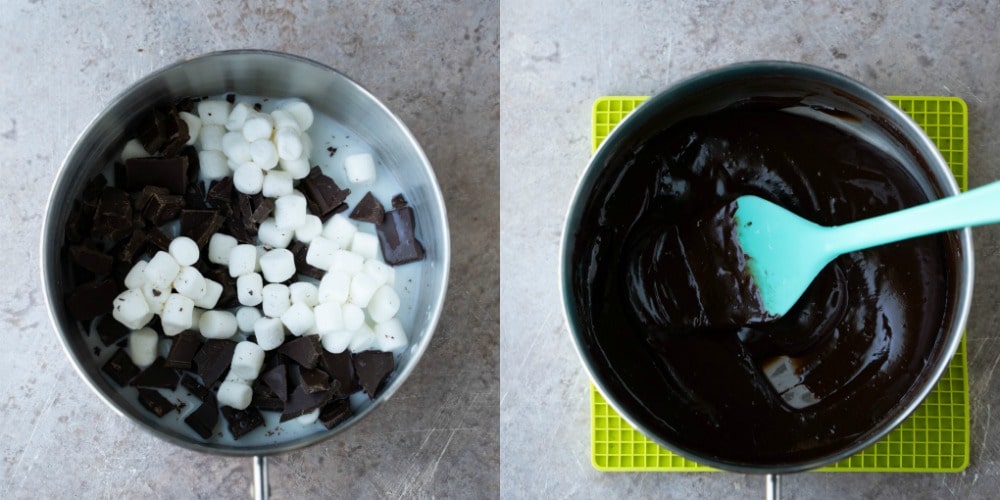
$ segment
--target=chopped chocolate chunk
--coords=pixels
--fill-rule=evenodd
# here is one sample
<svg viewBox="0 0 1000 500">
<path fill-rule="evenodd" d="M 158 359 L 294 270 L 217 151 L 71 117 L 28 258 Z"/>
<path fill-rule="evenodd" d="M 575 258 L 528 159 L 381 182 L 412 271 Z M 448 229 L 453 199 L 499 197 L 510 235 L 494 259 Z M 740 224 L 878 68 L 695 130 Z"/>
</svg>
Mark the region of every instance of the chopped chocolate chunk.
<svg viewBox="0 0 1000 500">
<path fill-rule="evenodd" d="M 96 328 L 97 333 L 102 343 L 106 346 L 110 346 L 130 333 L 129 329 L 110 316 L 104 316 L 98 320 Z"/>
<path fill-rule="evenodd" d="M 340 397 L 345 397 L 359 390 L 357 379 L 354 369 L 352 359 L 350 352 L 346 351 L 339 353 L 331 353 L 325 350 L 322 352 L 322 361 L 323 367 L 330 377 L 332 381 L 338 382 L 334 387 L 335 396 Z"/>
<path fill-rule="evenodd" d="M 114 260 L 112 256 L 91 247 L 83 245 L 73 245 L 69 247 L 69 252 L 72 259 L 79 266 L 99 276 L 105 276 L 110 274 Z"/>
<path fill-rule="evenodd" d="M 414 214 L 411 207 L 406 206 L 392 211 L 386 212 L 384 221 L 376 226 L 382 252 L 386 263 L 395 266 L 419 260 L 424 257 L 424 250 L 421 244 L 415 237 L 415 227 Z"/>
<path fill-rule="evenodd" d="M 330 146 L 326 148 L 330 157 L 333 157 L 336 152 L 337 152 L 337 148 L 335 148 L 331 146 Z"/>
<path fill-rule="evenodd" d="M 258 225 L 271 215 L 275 208 L 275 203 L 273 198 L 264 198 L 256 207 L 253 212 L 250 219 L 253 223 Z"/>
<path fill-rule="evenodd" d="M 373 351 L 366 351 L 353 354 L 353 364 L 361 386 L 366 394 L 372 399 L 387 377 L 394 370 L 394 357 L 391 352 Z"/>
<path fill-rule="evenodd" d="M 364 196 L 356 205 L 349 217 L 356 220 L 373 223 L 377 225 L 383 222 L 385 215 L 385 211 L 383 206 L 374 196 L 370 190 Z"/>
<path fill-rule="evenodd" d="M 207 202 L 217 209 L 224 207 L 228 210 L 230 210 L 234 187 L 231 175 L 212 182 L 210 187 L 205 197 Z"/>
<path fill-rule="evenodd" d="M 331 390 L 331 382 L 329 376 L 325 371 L 318 369 L 301 368 L 299 372 L 300 375 L 301 385 L 307 393 L 313 393 Z M 334 384 L 340 384 L 335 381 Z"/>
<path fill-rule="evenodd" d="M 191 370 L 193 363 L 193 359 L 201 345 L 200 335 L 193 330 L 186 330 L 175 336 L 165 363 L 165 367 L 176 369 Z"/>
<path fill-rule="evenodd" d="M 280 363 L 262 374 L 259 380 L 264 384 L 283 402 L 287 400 L 287 394 L 288 383 L 287 376 L 287 369 L 285 364 Z"/>
<path fill-rule="evenodd" d="M 156 390 L 148 389 L 138 389 L 139 394 L 138 399 L 142 406 L 160 418 L 167 413 L 176 409 L 176 406 L 171 403 Z"/>
<path fill-rule="evenodd" d="M 310 212 L 324 220 L 333 214 L 335 209 L 344 203 L 350 193 L 350 189 L 342 189 L 329 177 L 322 173 L 321 169 L 317 166 L 312 168 L 307 177 L 301 181 L 299 186 L 307 200 L 307 206 Z"/>
<path fill-rule="evenodd" d="M 324 425 L 325 428 L 330 429 L 345 421 L 352 416 L 352 411 L 350 407 L 349 400 L 345 399 L 338 399 L 332 401 L 323 407 L 320 412 L 319 419 L 320 423 Z"/>
<path fill-rule="evenodd" d="M 179 379 L 179 377 L 176 371 L 165 366 L 166 360 L 162 357 L 157 357 L 152 364 L 145 369 L 130 384 L 137 387 L 150 387 L 172 389 L 176 389 Z"/>
<path fill-rule="evenodd" d="M 229 423 L 229 429 L 235 441 L 255 429 L 264 425 L 263 417 L 259 410 L 251 406 L 244 410 L 237 410 L 224 405 L 221 409 L 223 415 Z"/>
<path fill-rule="evenodd" d="M 134 229 L 131 236 L 115 256 L 121 262 L 129 264 L 134 264 L 144 248 L 146 247 L 147 239 L 146 233 L 138 229 Z M 131 266 L 127 266 L 129 270 Z"/>
<path fill-rule="evenodd" d="M 218 404 L 215 395 L 206 391 L 206 397 L 202 399 L 203 403 L 193 412 L 189 416 L 184 419 L 185 423 L 204 439 L 211 437 L 218 422 L 219 414 Z"/>
<path fill-rule="evenodd" d="M 328 402 L 333 398 L 333 391 L 327 391 L 312 393 L 307 393 L 304 387 L 300 385 L 289 396 L 280 419 L 283 422 L 310 412 L 322 406 Z"/>
<path fill-rule="evenodd" d="M 153 194 L 169 195 L 170 193 L 168 189 L 160 186 L 144 186 L 141 191 L 137 194 L 133 203 L 134 211 L 141 213 L 143 212 Z"/>
<path fill-rule="evenodd" d="M 179 154 L 188 158 L 188 169 L 187 174 L 189 187 L 194 186 L 198 187 L 204 195 L 204 190 L 203 185 L 199 177 L 200 169 L 200 162 L 197 149 L 193 146 L 185 146 Z M 197 209 L 204 209 L 204 196 L 202 196 L 201 201 L 194 205 L 189 205 L 188 208 Z"/>
<path fill-rule="evenodd" d="M 184 97 L 177 102 L 175 106 L 178 111 L 183 111 L 191 113 L 195 111 L 195 104 L 201 99 L 188 97 Z"/>
<path fill-rule="evenodd" d="M 184 197 L 184 208 L 195 210 L 206 210 L 209 208 L 205 201 L 206 194 L 203 185 L 199 182 L 188 184 Z"/>
<path fill-rule="evenodd" d="M 202 401 L 206 401 L 209 396 L 212 395 L 211 391 L 195 378 L 191 373 L 187 373 L 181 380 L 181 385 L 192 395 Z"/>
<path fill-rule="evenodd" d="M 119 288 L 113 279 L 107 278 L 102 280 L 85 284 L 77 287 L 68 294 L 66 304 L 73 318 L 80 321 L 86 321 L 94 318 L 102 314 L 111 313 L 114 299 L 119 293 Z"/>
<path fill-rule="evenodd" d="M 142 143 L 144 149 L 151 153 L 158 152 L 166 143 L 169 137 L 168 130 L 168 118 L 165 112 L 158 109 L 154 109 L 139 126 L 138 140 Z"/>
<path fill-rule="evenodd" d="M 253 392 L 251 404 L 262 411 L 269 411 L 282 412 L 284 408 L 284 402 L 273 392 L 269 388 L 269 387 L 258 379 L 254 383 L 252 388 Z"/>
<path fill-rule="evenodd" d="M 308 247 L 303 243 L 297 240 L 292 242 L 288 249 L 292 252 L 297 273 L 320 280 L 327 274 L 322 270 L 311 265 L 306 262 L 306 258 Z"/>
<path fill-rule="evenodd" d="M 186 209 L 181 211 L 180 234 L 192 239 L 198 244 L 199 248 L 204 249 L 210 239 L 211 235 L 219 231 L 226 219 L 213 210 L 188 210 Z"/>
<path fill-rule="evenodd" d="M 128 193 L 123 190 L 112 187 L 104 187 L 95 212 L 93 231 L 98 236 L 103 235 L 108 237 L 111 241 L 116 242 L 129 235 L 132 230 L 132 203 Z"/>
<path fill-rule="evenodd" d="M 146 235 L 147 250 L 152 254 L 154 254 L 158 251 L 169 251 L 169 245 L 172 241 L 170 237 L 166 236 L 161 230 L 155 227 L 150 227 Z"/>
<path fill-rule="evenodd" d="M 238 298 L 236 290 L 236 279 L 230 276 L 226 267 L 214 267 L 207 272 L 202 274 L 207 278 L 211 279 L 222 285 L 223 289 L 215 309 L 227 309 L 238 305 Z"/>
<path fill-rule="evenodd" d="M 103 174 L 99 174 L 90 180 L 85 187 L 80 197 L 85 201 L 90 202 L 95 202 L 100 196 L 107 184 L 107 180 Z"/>
<path fill-rule="evenodd" d="M 391 200 L 391 204 L 393 209 L 400 209 L 409 205 L 403 195 L 401 193 L 394 196 Z"/>
<path fill-rule="evenodd" d="M 169 133 L 167 141 L 162 149 L 161 154 L 166 157 L 170 157 L 174 156 L 184 148 L 190 136 L 187 124 L 182 118 L 180 118 L 176 109 L 172 109 L 168 112 L 166 125 Z"/>
<path fill-rule="evenodd" d="M 235 350 L 236 343 L 229 340 L 210 339 L 206 341 L 195 356 L 194 360 L 197 372 L 201 377 L 205 385 L 210 387 L 225 374 L 229 367 Z"/>
<path fill-rule="evenodd" d="M 277 349 L 277 352 L 286 356 L 305 368 L 314 368 L 320 357 L 322 350 L 320 340 L 318 335 L 306 335 L 287 342 L 286 342 Z"/>
<path fill-rule="evenodd" d="M 132 158 L 125 161 L 126 189 L 131 190 L 136 190 L 148 185 L 164 187 L 168 189 L 172 194 L 181 195 L 185 194 L 188 181 L 188 159 L 185 155 L 171 158 Z"/>
<path fill-rule="evenodd" d="M 120 348 L 115 353 L 102 367 L 102 371 L 120 386 L 124 387 L 128 385 L 130 381 L 138 375 L 140 370 L 133 362 L 125 350 Z"/>
<path fill-rule="evenodd" d="M 185 205 L 185 200 L 183 195 L 166 195 L 158 193 L 153 193 L 150 197 L 143 212 L 143 217 L 151 223 L 158 226 L 177 218 L 180 214 Z"/>
<path fill-rule="evenodd" d="M 77 242 L 81 241 L 90 234 L 96 209 L 96 204 L 77 202 L 74 210 L 70 212 L 67 221 L 65 232 L 67 240 L 71 242 Z"/>
</svg>

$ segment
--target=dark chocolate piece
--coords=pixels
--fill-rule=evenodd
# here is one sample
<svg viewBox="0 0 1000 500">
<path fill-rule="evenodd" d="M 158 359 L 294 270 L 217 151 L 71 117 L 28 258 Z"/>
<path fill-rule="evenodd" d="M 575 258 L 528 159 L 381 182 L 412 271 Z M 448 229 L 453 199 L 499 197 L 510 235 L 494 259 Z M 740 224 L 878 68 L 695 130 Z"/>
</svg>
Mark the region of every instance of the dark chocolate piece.
<svg viewBox="0 0 1000 500">
<path fill-rule="evenodd" d="M 336 399 L 327 404 L 321 409 L 319 417 L 320 422 L 325 428 L 330 429 L 352 417 L 352 411 L 348 399 Z"/>
<path fill-rule="evenodd" d="M 207 439 L 212 436 L 217 425 L 219 416 L 219 410 L 216 398 L 213 393 L 207 393 L 206 397 L 202 399 L 204 401 L 197 409 L 184 419 L 185 423 L 204 439 Z"/>
<path fill-rule="evenodd" d="M 167 413 L 176 409 L 177 407 L 161 395 L 158 391 L 151 389 L 140 389 L 138 391 L 138 399 L 143 407 L 157 416 L 161 417 Z"/>
<path fill-rule="evenodd" d="M 143 212 L 143 217 L 151 223 L 158 226 L 177 218 L 180 214 L 185 205 L 185 198 L 181 195 L 166 195 L 158 193 L 153 193 L 150 197 Z"/>
<path fill-rule="evenodd" d="M 157 357 L 154 362 L 139 374 L 130 384 L 137 387 L 150 387 L 170 389 L 175 390 L 180 379 L 178 373 L 174 370 L 165 366 L 166 360 L 162 357 Z"/>
<path fill-rule="evenodd" d="M 263 417 L 259 410 L 251 406 L 244 410 L 237 410 L 227 406 L 222 406 L 221 411 L 228 422 L 230 432 L 235 440 L 237 440 L 255 429 L 264 425 Z"/>
<path fill-rule="evenodd" d="M 132 361 L 130 357 L 124 349 L 119 348 L 115 353 L 102 367 L 102 371 L 120 386 L 124 387 L 128 385 L 130 381 L 138 375 L 140 370 Z"/>
<path fill-rule="evenodd" d="M 152 154 L 158 152 L 165 145 L 169 135 L 167 130 L 168 124 L 168 118 L 165 112 L 155 108 L 151 113 L 147 114 L 145 120 L 139 125 L 138 139 L 146 151 Z"/>
<path fill-rule="evenodd" d="M 172 241 L 170 237 L 166 236 L 159 228 L 154 227 L 150 227 L 146 235 L 146 242 L 148 251 L 152 254 L 154 254 L 158 251 L 169 251 L 169 245 Z"/>
<path fill-rule="evenodd" d="M 401 193 L 394 196 L 391 200 L 391 204 L 393 209 L 400 209 L 409 205 L 404 197 Z"/>
<path fill-rule="evenodd" d="M 99 174 L 90 180 L 85 187 L 81 195 L 82 200 L 93 203 L 99 198 L 104 188 L 108 184 L 106 179 L 103 174 Z"/>
<path fill-rule="evenodd" d="M 116 242 L 131 234 L 133 221 L 132 200 L 124 190 L 112 187 L 104 187 L 95 212 L 93 230 L 97 236 L 106 235 L 111 241 Z"/>
<path fill-rule="evenodd" d="M 221 267 L 214 267 L 202 275 L 217 282 L 224 288 L 216 305 L 216 309 L 225 309 L 238 306 L 238 298 L 235 286 L 236 279 L 230 276 L 227 268 Z"/>
<path fill-rule="evenodd" d="M 287 370 L 285 363 L 280 363 L 264 373 L 260 376 L 260 381 L 264 384 L 283 402 L 287 400 L 288 393 L 287 391 L 288 387 Z"/>
<path fill-rule="evenodd" d="M 186 330 L 174 337 L 165 365 L 166 367 L 176 369 L 191 370 L 193 363 L 193 358 L 201 346 L 201 339 L 199 334 L 192 330 Z"/>
<path fill-rule="evenodd" d="M 141 253 L 146 246 L 147 242 L 147 238 L 146 233 L 138 229 L 134 229 L 131 236 L 116 254 L 116 258 L 121 262 L 129 264 L 134 264 Z M 132 267 L 128 266 L 129 270 Z"/>
<path fill-rule="evenodd" d="M 350 189 L 341 189 L 330 177 L 323 174 L 320 168 L 316 166 L 311 169 L 307 177 L 300 182 L 299 187 L 306 197 L 308 210 L 322 219 L 330 217 L 338 207 L 343 204 L 350 193 Z"/>
<path fill-rule="evenodd" d="M 204 385 L 195 378 L 191 373 L 187 373 L 181 380 L 181 385 L 192 395 L 202 401 L 206 401 L 209 396 L 214 397 L 213 393 Z"/>
<path fill-rule="evenodd" d="M 170 193 L 168 189 L 160 186 L 144 186 L 140 192 L 135 197 L 133 204 L 134 211 L 141 213 L 143 212 L 153 194 L 158 193 L 162 195 L 169 195 Z"/>
<path fill-rule="evenodd" d="M 205 385 L 210 387 L 225 374 L 229 367 L 235 350 L 236 343 L 229 340 L 210 339 L 205 342 L 199 351 L 195 356 L 194 361 L 197 372 L 201 377 Z"/>
<path fill-rule="evenodd" d="M 424 257 L 424 250 L 421 244 L 415 237 L 415 222 L 412 207 L 406 206 L 392 211 L 386 212 L 384 221 L 376 226 L 382 252 L 386 263 L 395 266 L 419 260 Z"/>
<path fill-rule="evenodd" d="M 228 210 L 231 210 L 231 200 L 233 196 L 233 186 L 232 177 L 228 176 L 213 182 L 208 190 L 205 198 L 207 202 L 217 209 L 224 207 Z"/>
<path fill-rule="evenodd" d="M 130 330 L 109 315 L 99 319 L 96 328 L 97 333 L 102 343 L 106 346 L 110 346 L 131 332 Z"/>
<path fill-rule="evenodd" d="M 73 245 L 69 247 L 69 252 L 72 259 L 79 266 L 99 276 L 105 276 L 110 274 L 114 260 L 112 256 L 91 247 L 83 245 Z"/>
<path fill-rule="evenodd" d="M 359 388 L 354 370 L 351 354 L 348 350 L 340 353 L 331 353 L 325 350 L 322 352 L 322 365 L 324 369 L 329 375 L 332 381 L 338 382 L 334 387 L 335 396 L 340 397 L 346 397 L 360 389 Z"/>
<path fill-rule="evenodd" d="M 307 393 L 304 387 L 300 385 L 289 396 L 288 400 L 285 404 L 284 410 L 279 421 L 283 422 L 310 412 L 324 405 L 333 398 L 333 391 L 327 391 L 312 393 Z"/>
<path fill-rule="evenodd" d="M 369 190 L 364 196 L 356 205 L 349 217 L 353 219 L 365 222 L 369 222 L 377 225 L 383 222 L 385 215 L 385 211 L 383 206 Z"/>
<path fill-rule="evenodd" d="M 308 247 L 303 243 L 297 240 L 292 242 L 288 249 L 293 255 L 297 274 L 301 274 L 307 276 L 320 280 L 327 274 L 322 270 L 311 265 L 306 262 L 306 258 Z"/>
<path fill-rule="evenodd" d="M 79 242 L 90 235 L 96 210 L 96 203 L 77 202 L 73 211 L 71 211 L 68 217 L 65 232 L 66 237 L 69 242 Z"/>
<path fill-rule="evenodd" d="M 391 352 L 373 351 L 372 350 L 353 354 L 353 364 L 360 384 L 365 393 L 372 399 L 387 377 L 394 370 L 394 357 Z"/>
<path fill-rule="evenodd" d="M 318 368 L 312 369 L 304 368 L 300 368 L 299 372 L 301 385 L 307 393 L 313 393 L 327 391 L 331 391 L 331 381 L 329 375 L 324 371 Z M 334 381 L 333 385 L 339 385 L 339 382 Z"/>
<path fill-rule="evenodd" d="M 251 405 L 262 411 L 267 411 L 282 412 L 284 408 L 284 403 L 275 393 L 270 390 L 268 386 L 258 379 L 254 383 L 252 387 L 253 393 Z"/>
<path fill-rule="evenodd" d="M 258 225 L 264 221 L 274 211 L 275 205 L 274 199 L 268 198 L 264 198 L 255 208 L 250 218 L 251 223 Z"/>
<path fill-rule="evenodd" d="M 149 185 L 167 188 L 174 195 L 185 195 L 188 179 L 188 159 L 185 155 L 171 158 L 132 158 L 125 161 L 126 189 L 131 190 L 136 190 Z"/>
<path fill-rule="evenodd" d="M 300 365 L 305 368 L 314 368 L 320 357 L 320 355 L 323 350 L 318 335 L 305 335 L 286 342 L 276 350 L 277 352 L 286 356 Z"/>
<path fill-rule="evenodd" d="M 111 313 L 113 306 L 113 302 L 120 290 L 118 286 L 113 279 L 107 278 L 102 280 L 85 284 L 77 287 L 69 293 L 66 299 L 66 304 L 73 318 L 80 321 L 90 320 L 102 314 Z"/>
<path fill-rule="evenodd" d="M 220 215 L 214 210 L 188 210 L 186 209 L 181 211 L 180 234 L 192 239 L 198 244 L 199 248 L 204 249 L 210 239 L 211 235 L 219 231 L 226 219 L 224 216 Z"/>
<path fill-rule="evenodd" d="M 188 158 L 188 169 L 187 174 L 189 186 L 196 186 L 200 188 L 202 194 L 204 194 L 204 190 L 203 185 L 199 177 L 200 169 L 200 163 L 197 149 L 193 146 L 186 146 L 181 150 L 179 154 Z M 189 205 L 188 208 L 197 209 L 203 209 L 204 196 L 202 197 L 200 204 L 203 206 L 195 206 Z"/>
<path fill-rule="evenodd" d="M 169 135 L 166 143 L 162 149 L 161 154 L 166 157 L 170 157 L 174 156 L 184 148 L 190 136 L 187 124 L 184 120 L 180 118 L 176 109 L 171 109 L 167 115 L 167 130 Z"/>
</svg>

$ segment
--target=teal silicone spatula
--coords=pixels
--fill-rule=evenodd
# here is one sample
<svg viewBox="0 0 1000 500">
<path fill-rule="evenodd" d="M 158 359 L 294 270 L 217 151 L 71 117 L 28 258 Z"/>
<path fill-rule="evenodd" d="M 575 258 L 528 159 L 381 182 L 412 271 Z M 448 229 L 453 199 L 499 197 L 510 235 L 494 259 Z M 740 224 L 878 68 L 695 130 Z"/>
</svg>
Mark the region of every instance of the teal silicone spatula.
<svg viewBox="0 0 1000 500">
<path fill-rule="evenodd" d="M 945 198 L 888 214 L 834 227 L 821 226 L 805 219 L 771 202 L 755 196 L 737 197 L 734 218 L 739 244 L 747 258 L 747 270 L 759 290 L 764 308 L 775 318 L 785 315 L 798 300 L 820 271 L 832 260 L 842 254 L 925 235 L 971 226 L 1000 222 L 1000 182 L 994 182 L 962 194 Z"/>
</svg>

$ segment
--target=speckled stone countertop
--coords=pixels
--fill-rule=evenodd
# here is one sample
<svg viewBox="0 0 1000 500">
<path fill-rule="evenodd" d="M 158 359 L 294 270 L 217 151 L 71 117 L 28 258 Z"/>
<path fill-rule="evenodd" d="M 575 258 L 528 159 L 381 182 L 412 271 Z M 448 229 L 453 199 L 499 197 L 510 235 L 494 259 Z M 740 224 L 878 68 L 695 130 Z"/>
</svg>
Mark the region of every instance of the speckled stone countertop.
<svg viewBox="0 0 1000 500">
<path fill-rule="evenodd" d="M 324 0 L 218 2 L 201 0 L 169 2 L 14 0 L 0 7 L 0 40 L 7 74 L 0 85 L 0 227 L 0 279 L 4 284 L 0 310 L 0 498 L 249 498 L 252 460 L 199 454 L 164 443 L 140 431 L 94 397 L 72 368 L 47 317 L 40 288 L 37 250 L 44 203 L 56 171 L 75 138 L 112 97 L 143 75 L 181 58 L 221 49 L 260 48 L 291 52 L 336 67 L 369 89 L 406 123 L 421 143 L 436 171 L 447 204 L 453 245 L 450 287 L 442 319 L 422 362 L 393 398 L 348 432 L 313 447 L 270 459 L 272 498 L 499 497 L 499 371 L 498 126 L 498 4 L 494 2 L 328 2 Z"/>
<path fill-rule="evenodd" d="M 576 182 L 590 155 L 590 119 L 593 100 L 601 95 L 649 95 L 688 75 L 735 61 L 779 59 L 807 62 L 840 71 L 887 95 L 956 95 L 969 103 L 970 188 L 1000 178 L 1000 5 L 996 2 L 888 1 L 874 2 L 824 1 L 799 2 L 701 1 L 583 1 L 567 3 L 508 0 L 501 3 L 501 392 L 501 492 L 505 498 L 763 498 L 764 478 L 728 473 L 601 473 L 591 467 L 588 379 L 570 341 L 562 314 L 557 277 L 558 254 L 563 218 Z M 992 405 L 1000 400 L 1000 338 L 995 329 L 1000 320 L 1000 226 L 975 229 L 976 281 L 968 334 L 972 426 L 971 465 L 963 474 L 930 474 L 808 473 L 783 477 L 784 498 L 994 498 L 1000 488 L 1000 440 L 991 421 Z"/>
</svg>

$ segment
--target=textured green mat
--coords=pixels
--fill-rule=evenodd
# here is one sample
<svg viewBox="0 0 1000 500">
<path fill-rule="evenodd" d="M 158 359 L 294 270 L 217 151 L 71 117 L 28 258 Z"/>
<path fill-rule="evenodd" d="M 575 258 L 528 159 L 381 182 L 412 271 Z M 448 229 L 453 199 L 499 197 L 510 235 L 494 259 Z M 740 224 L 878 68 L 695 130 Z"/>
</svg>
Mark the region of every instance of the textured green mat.
<svg viewBox="0 0 1000 500">
<path fill-rule="evenodd" d="M 820 470 L 838 472 L 957 472 L 965 469 L 969 462 L 969 398 L 965 341 L 964 336 L 957 353 L 935 388 L 913 415 L 883 439 L 855 455 Z M 595 388 L 591 385 L 592 458 L 595 468 L 604 471 L 710 471 L 715 469 L 701 465 L 670 452 L 644 436 L 622 419 Z M 948 162 L 962 190 L 967 189 L 967 108 L 964 100 L 949 97 L 895 96 L 889 98 L 915 119 L 925 130 Z M 592 148 L 596 148 L 624 117 L 648 98 L 637 96 L 621 97 L 600 97 L 593 106 Z"/>
</svg>

